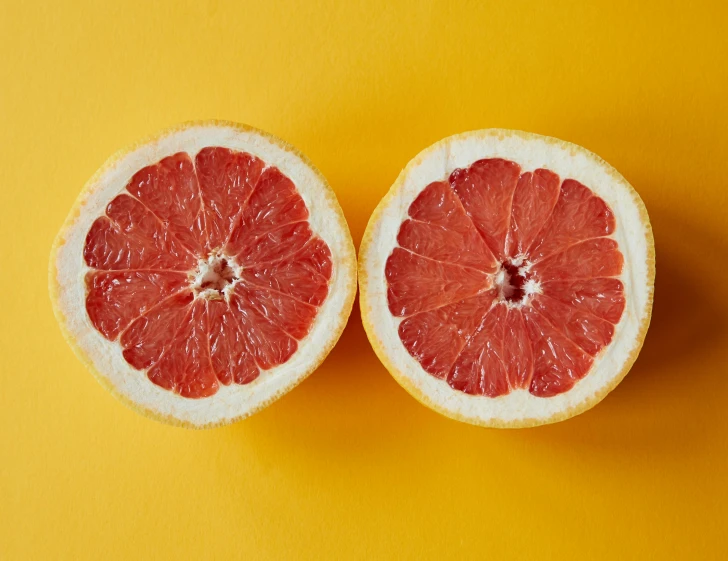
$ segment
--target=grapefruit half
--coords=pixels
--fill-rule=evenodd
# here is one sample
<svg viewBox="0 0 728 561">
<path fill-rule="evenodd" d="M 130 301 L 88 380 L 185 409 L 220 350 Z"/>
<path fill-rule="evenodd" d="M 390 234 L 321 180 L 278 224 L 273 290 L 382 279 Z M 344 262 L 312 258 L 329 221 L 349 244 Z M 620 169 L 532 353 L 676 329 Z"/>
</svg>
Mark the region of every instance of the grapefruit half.
<svg viewBox="0 0 728 561">
<path fill-rule="evenodd" d="M 378 356 L 397 381 L 422 403 L 449 417 L 479 425 L 499 427 L 524 427 L 564 420 L 595 405 L 622 380 L 637 357 L 649 325 L 654 287 L 654 246 L 648 214 L 638 194 L 616 170 L 584 148 L 555 139 L 522 132 L 492 129 L 451 136 L 426 149 L 407 165 L 371 217 L 359 252 L 360 300 L 364 327 Z"/>
<path fill-rule="evenodd" d="M 294 387 L 321 363 L 341 334 L 350 313 L 356 289 L 356 260 L 349 229 L 333 191 L 315 167 L 293 147 L 267 133 L 239 124 L 214 121 L 185 124 L 163 132 L 113 156 L 86 184 L 55 241 L 50 260 L 50 292 L 56 316 L 69 343 L 99 381 L 121 400 L 144 414 L 174 424 L 202 427 L 228 423 L 253 413 Z"/>
</svg>

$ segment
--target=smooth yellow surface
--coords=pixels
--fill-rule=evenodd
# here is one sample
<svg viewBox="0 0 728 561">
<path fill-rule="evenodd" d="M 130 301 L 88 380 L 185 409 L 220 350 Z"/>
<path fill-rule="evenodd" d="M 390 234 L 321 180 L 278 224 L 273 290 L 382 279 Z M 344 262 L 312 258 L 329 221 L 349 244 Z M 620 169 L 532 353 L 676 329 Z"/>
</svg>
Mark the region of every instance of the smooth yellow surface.
<svg viewBox="0 0 728 561">
<path fill-rule="evenodd" d="M 0 559 L 697 559 L 726 559 L 728 528 L 728 203 L 728 13 L 722 2 L 376 2 L 145 2 L 31 3 L 4 0 L 0 8 L 0 438 Z M 60 336 L 47 295 L 46 267 L 51 242 L 83 183 L 110 154 L 146 135 L 182 120 L 226 118 L 264 128 L 301 148 L 320 168 L 336 190 L 358 244 L 369 214 L 409 158 L 446 134 L 486 127 L 516 128 L 563 138 L 596 152 L 620 170 L 642 195 L 651 214 L 656 239 L 657 279 L 653 324 L 636 367 L 612 395 L 590 412 L 556 425 L 520 431 L 488 430 L 453 422 L 422 407 L 391 379 L 369 348 L 356 310 L 339 344 L 319 371 L 293 392 L 254 417 L 226 428 L 197 432 L 163 426 L 133 413 L 108 395 L 83 368 Z"/>
</svg>

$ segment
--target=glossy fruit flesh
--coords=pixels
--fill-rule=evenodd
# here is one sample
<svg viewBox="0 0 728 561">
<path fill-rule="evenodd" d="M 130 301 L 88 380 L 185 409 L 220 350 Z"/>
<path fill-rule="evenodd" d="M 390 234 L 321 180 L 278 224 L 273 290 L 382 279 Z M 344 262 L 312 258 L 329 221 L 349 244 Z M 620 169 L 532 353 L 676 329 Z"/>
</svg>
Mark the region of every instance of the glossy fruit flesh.
<svg viewBox="0 0 728 561">
<path fill-rule="evenodd" d="M 182 151 L 138 171 L 90 228 L 84 245 L 84 258 L 88 267 L 86 309 L 93 325 L 106 339 L 120 342 L 126 362 L 146 372 L 153 383 L 186 397 L 199 398 L 215 394 L 221 385 L 250 383 L 263 371 L 287 362 L 298 348 L 298 342 L 306 336 L 327 294 L 332 271 L 330 247 L 310 229 L 308 209 L 292 181 L 276 168 L 249 154 L 219 147 L 207 147 L 193 157 Z"/>
<path fill-rule="evenodd" d="M 624 287 L 619 279 L 624 261 L 616 241 L 609 237 L 615 230 L 615 217 L 607 204 L 584 185 L 544 169 L 523 173 L 518 163 L 502 159 L 485 159 L 453 172 L 447 180 L 429 184 L 412 203 L 397 236 L 398 245 L 387 259 L 385 270 L 389 311 L 401 320 L 398 330 L 403 345 L 427 372 L 464 393 L 496 397 L 520 388 L 544 399 L 567 391 L 589 372 L 596 356 L 610 343 L 625 306 Z"/>
</svg>

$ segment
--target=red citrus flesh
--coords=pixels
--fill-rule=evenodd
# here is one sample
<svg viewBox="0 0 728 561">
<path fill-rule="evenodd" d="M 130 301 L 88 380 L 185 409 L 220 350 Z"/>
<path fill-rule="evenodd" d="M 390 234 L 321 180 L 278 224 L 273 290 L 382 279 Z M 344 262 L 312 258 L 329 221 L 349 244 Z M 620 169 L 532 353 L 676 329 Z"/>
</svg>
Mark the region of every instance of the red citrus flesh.
<svg viewBox="0 0 728 561">
<path fill-rule="evenodd" d="M 386 261 L 385 273 L 388 285 L 388 306 L 392 315 L 402 318 L 398 332 L 403 345 L 428 373 L 447 382 L 452 388 L 469 394 L 498 397 L 520 388 L 544 399 L 567 391 L 588 373 L 596 356 L 610 343 L 625 307 L 624 286 L 619 279 L 624 261 L 617 243 L 610 236 L 615 231 L 615 218 L 609 206 L 585 185 L 543 169 L 523 173 L 518 163 L 502 159 L 483 159 L 464 169 L 456 169 L 447 180 L 429 184 L 407 209 L 409 218 L 400 225 L 396 247 Z"/>
<path fill-rule="evenodd" d="M 145 370 L 150 381 L 183 397 L 200 398 L 215 394 L 221 385 L 246 384 L 256 379 L 262 371 L 287 362 L 309 330 L 328 293 L 328 283 L 333 271 L 329 246 L 310 229 L 308 208 L 291 180 L 278 169 L 249 154 L 219 147 L 202 149 L 193 159 L 185 152 L 176 153 L 138 171 L 90 228 L 84 245 L 84 259 L 90 270 L 86 276 L 86 308 L 92 324 L 105 338 L 121 343 L 124 359 L 135 369 Z"/>
</svg>

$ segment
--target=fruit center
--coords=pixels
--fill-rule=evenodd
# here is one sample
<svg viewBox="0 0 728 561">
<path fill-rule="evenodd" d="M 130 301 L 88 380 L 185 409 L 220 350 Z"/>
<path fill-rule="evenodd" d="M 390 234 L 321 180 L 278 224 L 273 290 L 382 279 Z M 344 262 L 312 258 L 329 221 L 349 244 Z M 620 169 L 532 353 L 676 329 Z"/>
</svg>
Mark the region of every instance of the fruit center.
<svg viewBox="0 0 728 561">
<path fill-rule="evenodd" d="M 529 277 L 527 271 L 527 266 L 522 259 L 508 259 L 503 262 L 495 276 L 494 282 L 499 292 L 499 299 L 508 303 L 516 305 L 521 305 L 525 303 L 526 298 L 530 292 L 527 285 L 529 281 Z"/>
<path fill-rule="evenodd" d="M 212 253 L 205 262 L 201 260 L 195 273 L 192 285 L 196 295 L 209 299 L 218 299 L 223 298 L 232 287 L 233 283 L 238 279 L 237 268 L 230 258 L 220 254 Z"/>
</svg>

